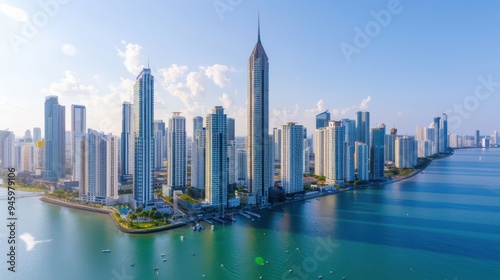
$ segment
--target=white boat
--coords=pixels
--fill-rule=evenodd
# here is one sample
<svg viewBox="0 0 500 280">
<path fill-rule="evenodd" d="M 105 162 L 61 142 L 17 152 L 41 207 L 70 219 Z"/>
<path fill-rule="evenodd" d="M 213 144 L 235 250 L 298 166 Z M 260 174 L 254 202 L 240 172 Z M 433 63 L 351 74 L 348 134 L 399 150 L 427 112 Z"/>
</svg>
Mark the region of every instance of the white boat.
<svg viewBox="0 0 500 280">
<path fill-rule="evenodd" d="M 101 253 L 108 253 L 112 251 L 109 249 L 105 249 L 101 251 L 103 252 Z"/>
<path fill-rule="evenodd" d="M 184 240 L 184 236 L 180 236 L 181 241 L 183 241 Z"/>
<path fill-rule="evenodd" d="M 214 230 L 215 227 L 213 226 L 215 225 L 211 225 L 211 230 Z"/>
</svg>

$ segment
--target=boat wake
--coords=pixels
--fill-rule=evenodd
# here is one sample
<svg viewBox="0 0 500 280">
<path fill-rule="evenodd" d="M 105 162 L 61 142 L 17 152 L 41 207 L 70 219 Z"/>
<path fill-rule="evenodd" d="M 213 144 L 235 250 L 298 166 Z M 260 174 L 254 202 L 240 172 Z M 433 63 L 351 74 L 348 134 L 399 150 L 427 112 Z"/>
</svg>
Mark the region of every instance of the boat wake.
<svg viewBox="0 0 500 280">
<path fill-rule="evenodd" d="M 27 249 L 27 251 L 29 251 L 33 250 L 36 244 L 48 242 L 52 241 L 51 239 L 47 240 L 35 240 L 35 239 L 31 234 L 27 233 L 24 233 L 20 235 L 20 239 L 24 241 L 26 245 Z"/>
</svg>

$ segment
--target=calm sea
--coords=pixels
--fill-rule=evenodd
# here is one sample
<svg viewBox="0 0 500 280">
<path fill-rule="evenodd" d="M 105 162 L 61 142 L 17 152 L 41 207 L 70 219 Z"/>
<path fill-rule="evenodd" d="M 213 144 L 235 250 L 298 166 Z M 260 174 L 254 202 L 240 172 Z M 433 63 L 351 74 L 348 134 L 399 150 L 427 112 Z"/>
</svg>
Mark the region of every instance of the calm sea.
<svg viewBox="0 0 500 280">
<path fill-rule="evenodd" d="M 140 279 L 261 279 L 339 279 L 474 279 L 500 279 L 500 149 L 471 149 L 457 151 L 454 156 L 433 162 L 424 172 L 408 180 L 371 189 L 353 191 L 259 211 L 263 218 L 253 220 L 236 215 L 237 222 L 224 226 L 216 224 L 213 232 L 206 223 L 204 231 L 194 233 L 190 227 L 148 235 L 130 235 L 119 232 L 106 215 L 84 212 L 43 203 L 37 197 L 17 199 L 17 261 L 15 274 L 7 271 L 7 246 L 5 226 L 7 222 L 7 200 L 0 200 L 0 220 L 4 225 L 1 231 L 1 279 L 72 279 L 113 279 L 117 280 Z M 111 253 L 101 253 L 102 249 L 110 249 Z M 5 189 L 1 189 L 1 195 L 5 197 Z"/>
</svg>

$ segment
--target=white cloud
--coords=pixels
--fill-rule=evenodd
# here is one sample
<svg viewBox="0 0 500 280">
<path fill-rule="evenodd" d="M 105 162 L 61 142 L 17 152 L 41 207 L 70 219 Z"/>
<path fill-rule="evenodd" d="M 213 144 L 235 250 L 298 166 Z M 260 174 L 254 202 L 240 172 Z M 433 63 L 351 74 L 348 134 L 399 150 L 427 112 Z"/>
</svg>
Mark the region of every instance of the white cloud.
<svg viewBox="0 0 500 280">
<path fill-rule="evenodd" d="M 371 101 L 371 96 L 367 96 L 369 97 L 364 98 L 361 103 L 360 102 L 359 109 L 362 110 L 367 109 Z"/>
<path fill-rule="evenodd" d="M 125 50 L 121 50 L 117 48 L 118 54 L 121 57 L 125 58 L 124 63 L 125 68 L 126 66 L 127 71 L 134 75 L 138 75 L 145 65 L 141 64 L 142 58 L 142 51 L 143 47 L 138 44 L 127 43 L 123 40 L 122 43 L 125 47 Z"/>
<path fill-rule="evenodd" d="M 77 51 L 75 47 L 72 45 L 67 43 L 62 45 L 61 49 L 64 54 L 69 56 L 73 56 L 75 55 Z"/>
<path fill-rule="evenodd" d="M 214 65 L 206 67 L 205 71 L 205 75 L 209 78 L 212 79 L 215 84 L 221 88 L 230 86 L 230 82 L 229 78 L 223 74 L 229 70 L 228 66 L 218 64 L 214 64 Z"/>
<path fill-rule="evenodd" d="M 231 81 L 223 74 L 230 69 L 226 66 L 217 64 L 210 66 L 199 66 L 197 71 L 189 71 L 188 67 L 174 64 L 167 68 L 163 68 L 159 70 L 161 78 L 161 86 L 171 95 L 179 98 L 186 107 L 182 112 L 194 112 L 200 108 L 199 102 L 205 97 L 206 87 L 213 82 L 218 88 L 229 86 Z"/>
<path fill-rule="evenodd" d="M 306 114 L 313 114 L 320 113 L 324 111 L 325 111 L 325 104 L 324 100 L 320 99 L 316 104 L 316 108 L 308 109 L 306 109 Z"/>
<path fill-rule="evenodd" d="M 65 76 L 58 82 L 54 82 L 47 88 L 42 89 L 42 91 L 47 93 L 54 94 L 64 95 L 73 92 L 83 92 L 96 93 L 97 89 L 92 85 L 85 85 L 79 82 L 80 80 L 75 72 L 68 70 L 64 71 Z"/>
<path fill-rule="evenodd" d="M 14 20 L 21 22 L 26 22 L 30 19 L 29 18 L 28 14 L 23 10 L 17 7 L 6 4 L 0 3 L 0 12 L 4 14 Z"/>
<path fill-rule="evenodd" d="M 159 70 L 160 73 L 163 80 L 162 82 L 169 84 L 174 82 L 178 79 L 184 75 L 188 68 L 187 66 L 178 66 L 177 64 L 173 64 L 168 68 L 163 68 Z"/>
<path fill-rule="evenodd" d="M 222 104 L 222 106 L 226 109 L 231 109 L 233 106 L 233 100 L 227 93 L 223 93 L 221 97 L 218 98 L 218 99 Z"/>
<path fill-rule="evenodd" d="M 286 107 L 282 108 L 281 110 L 277 109 L 273 109 L 271 114 L 270 123 L 269 125 L 273 127 L 281 127 L 281 125 L 285 124 L 288 122 L 301 122 L 298 118 L 300 108 L 298 104 L 295 104 L 294 108 L 293 110 Z"/>
</svg>

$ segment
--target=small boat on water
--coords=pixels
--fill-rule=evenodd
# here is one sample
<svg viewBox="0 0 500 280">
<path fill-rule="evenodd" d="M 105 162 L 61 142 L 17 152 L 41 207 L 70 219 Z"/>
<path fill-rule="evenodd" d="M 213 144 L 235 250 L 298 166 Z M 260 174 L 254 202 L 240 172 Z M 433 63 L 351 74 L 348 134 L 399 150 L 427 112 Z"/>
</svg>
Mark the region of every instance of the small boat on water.
<svg viewBox="0 0 500 280">
<path fill-rule="evenodd" d="M 180 236 L 181 241 L 183 241 L 184 240 L 184 236 Z"/>
<path fill-rule="evenodd" d="M 215 227 L 213 226 L 215 225 L 211 225 L 211 230 L 214 230 Z"/>
<path fill-rule="evenodd" d="M 101 251 L 103 252 L 101 253 L 108 253 L 112 251 L 109 249 L 105 249 Z"/>
<path fill-rule="evenodd" d="M 168 260 L 166 259 L 162 259 L 162 262 L 166 262 Z"/>
<path fill-rule="evenodd" d="M 202 225 L 198 223 L 197 222 L 194 226 L 193 224 L 193 231 L 200 231 L 204 229 Z"/>
<path fill-rule="evenodd" d="M 152 268 L 154 269 L 152 270 L 156 270 L 155 271 L 159 269 L 158 266 L 156 266 Z"/>
</svg>

